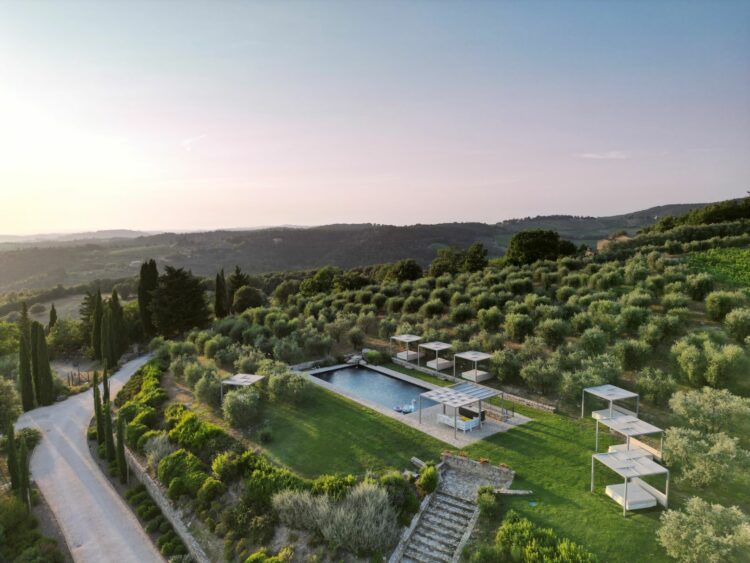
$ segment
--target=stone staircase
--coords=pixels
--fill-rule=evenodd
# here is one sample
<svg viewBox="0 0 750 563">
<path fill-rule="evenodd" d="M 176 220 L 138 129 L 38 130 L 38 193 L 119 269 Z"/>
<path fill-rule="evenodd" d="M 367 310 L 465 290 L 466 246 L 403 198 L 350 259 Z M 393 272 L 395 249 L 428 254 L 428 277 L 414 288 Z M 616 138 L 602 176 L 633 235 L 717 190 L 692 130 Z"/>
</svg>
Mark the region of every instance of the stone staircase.
<svg viewBox="0 0 750 563">
<path fill-rule="evenodd" d="M 450 563 L 457 560 L 461 553 L 457 552 L 464 534 L 468 531 L 478 509 L 476 504 L 442 491 L 438 490 L 434 494 L 403 549 L 403 554 L 400 560 L 405 563 L 430 563 L 437 562 Z"/>
</svg>

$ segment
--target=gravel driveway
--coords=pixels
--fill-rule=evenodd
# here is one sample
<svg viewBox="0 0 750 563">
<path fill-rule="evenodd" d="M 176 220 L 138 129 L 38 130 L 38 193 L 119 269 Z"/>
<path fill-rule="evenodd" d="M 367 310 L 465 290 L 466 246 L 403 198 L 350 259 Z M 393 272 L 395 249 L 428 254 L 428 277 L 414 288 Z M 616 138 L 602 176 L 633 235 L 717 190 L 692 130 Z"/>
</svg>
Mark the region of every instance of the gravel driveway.
<svg viewBox="0 0 750 563">
<path fill-rule="evenodd" d="M 92 391 L 90 390 L 61 402 L 25 413 L 16 424 L 16 428 L 35 427 L 42 432 L 43 438 L 31 457 L 31 474 L 55 514 L 75 561 L 98 563 L 106 562 L 161 563 L 165 560 L 156 549 L 133 513 L 103 475 L 91 457 L 87 443 L 86 432 L 93 413 Z M 111 379 L 111 395 L 113 399 L 120 388 L 149 357 L 144 356 L 126 363 Z"/>
</svg>

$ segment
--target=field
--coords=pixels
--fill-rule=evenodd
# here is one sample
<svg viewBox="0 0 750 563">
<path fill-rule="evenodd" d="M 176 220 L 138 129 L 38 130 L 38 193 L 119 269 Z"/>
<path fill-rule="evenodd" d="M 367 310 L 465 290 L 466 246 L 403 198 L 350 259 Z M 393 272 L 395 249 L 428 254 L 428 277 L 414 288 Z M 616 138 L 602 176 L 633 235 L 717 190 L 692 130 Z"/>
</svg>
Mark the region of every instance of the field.
<svg viewBox="0 0 750 563">
<path fill-rule="evenodd" d="M 701 252 L 690 254 L 688 258 L 688 263 L 694 270 L 707 272 L 720 281 L 735 286 L 750 286 L 750 248 L 717 248 Z"/>
</svg>

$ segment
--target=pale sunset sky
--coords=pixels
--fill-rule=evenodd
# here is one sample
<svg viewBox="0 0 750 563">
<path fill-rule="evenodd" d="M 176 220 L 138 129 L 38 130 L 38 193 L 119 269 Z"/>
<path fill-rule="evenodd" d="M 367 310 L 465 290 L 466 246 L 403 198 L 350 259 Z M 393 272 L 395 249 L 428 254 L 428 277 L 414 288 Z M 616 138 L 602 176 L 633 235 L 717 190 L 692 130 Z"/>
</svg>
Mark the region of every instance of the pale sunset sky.
<svg viewBox="0 0 750 563">
<path fill-rule="evenodd" d="M 531 1 L 183 2 L 56 2 L 4 0 L 0 12 L 0 234 L 21 234 L 121 228 L 152 230 L 195 230 L 287 224 L 303 225 L 348 222 L 403 224 L 455 221 L 486 221 L 541 214 L 611 215 L 666 203 L 711 201 L 742 196 L 750 187 L 750 1 Z"/>
</svg>

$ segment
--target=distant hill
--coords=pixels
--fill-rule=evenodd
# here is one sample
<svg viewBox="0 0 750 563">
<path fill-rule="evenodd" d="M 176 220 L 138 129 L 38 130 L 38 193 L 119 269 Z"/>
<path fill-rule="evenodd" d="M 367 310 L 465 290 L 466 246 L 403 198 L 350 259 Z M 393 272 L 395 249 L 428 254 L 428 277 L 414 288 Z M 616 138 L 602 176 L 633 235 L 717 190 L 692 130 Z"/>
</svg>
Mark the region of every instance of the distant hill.
<svg viewBox="0 0 750 563">
<path fill-rule="evenodd" d="M 24 235 L 0 235 L 0 243 L 23 243 L 58 242 L 102 240 L 123 239 L 128 239 L 153 234 L 155 232 L 127 230 L 129 229 L 114 229 L 110 230 L 105 230 L 71 233 L 55 233 Z"/>
<path fill-rule="evenodd" d="M 237 263 L 246 271 L 256 273 L 275 271 L 312 269 L 328 264 L 347 268 L 393 261 L 409 257 L 426 265 L 433 259 L 439 247 L 451 245 L 465 247 L 480 240 L 488 249 L 491 256 L 502 255 L 513 233 L 532 228 L 553 229 L 576 244 L 585 243 L 593 246 L 596 240 L 622 230 L 633 233 L 666 214 L 677 215 L 706 204 L 681 204 L 664 206 L 611 217 L 546 216 L 505 221 L 496 224 L 472 223 L 450 223 L 427 225 L 396 226 L 369 224 L 339 224 L 316 227 L 279 227 L 250 230 L 230 230 L 176 234 L 172 233 L 145 234 L 134 231 L 100 231 L 69 239 L 37 240 L 32 242 L 13 241 L 0 244 L 0 292 L 78 284 L 98 279 L 116 279 L 135 276 L 143 259 L 155 258 L 161 267 L 166 264 L 188 268 L 198 275 L 212 275 L 220 268 L 231 269 Z"/>
</svg>

